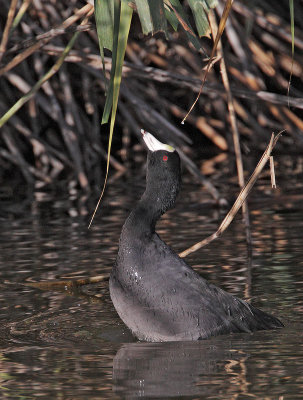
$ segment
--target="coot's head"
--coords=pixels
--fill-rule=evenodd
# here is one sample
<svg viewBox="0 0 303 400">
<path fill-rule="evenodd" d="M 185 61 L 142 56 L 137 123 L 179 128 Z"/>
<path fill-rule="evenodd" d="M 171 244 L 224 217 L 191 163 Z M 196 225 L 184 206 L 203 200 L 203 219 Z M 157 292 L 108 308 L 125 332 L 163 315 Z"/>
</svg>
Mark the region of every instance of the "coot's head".
<svg viewBox="0 0 303 400">
<path fill-rule="evenodd" d="M 173 206 L 179 190 L 181 178 L 180 162 L 180 158 L 176 150 L 171 146 L 160 142 L 152 135 L 148 132 L 141 130 L 144 141 L 148 149 L 146 181 L 146 188 L 145 195 L 153 206 L 159 209 L 161 214 Z"/>
</svg>

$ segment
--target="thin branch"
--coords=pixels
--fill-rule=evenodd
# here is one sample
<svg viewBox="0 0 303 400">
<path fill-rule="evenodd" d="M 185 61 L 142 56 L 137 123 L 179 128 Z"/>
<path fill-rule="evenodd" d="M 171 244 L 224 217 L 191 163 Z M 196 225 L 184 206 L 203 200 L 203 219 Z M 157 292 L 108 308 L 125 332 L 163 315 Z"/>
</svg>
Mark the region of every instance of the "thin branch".
<svg viewBox="0 0 303 400">
<path fill-rule="evenodd" d="M 190 254 L 198 250 L 211 242 L 215 239 L 219 237 L 227 228 L 230 224 L 234 218 L 236 214 L 243 204 L 261 172 L 262 171 L 270 156 L 273 149 L 282 133 L 282 131 L 275 136 L 273 133 L 269 143 L 267 147 L 255 169 L 244 188 L 241 191 L 232 207 L 221 223 L 217 231 L 213 234 L 178 254 L 181 257 L 185 257 Z"/>
<path fill-rule="evenodd" d="M 41 289 L 42 290 L 50 290 L 69 291 L 73 290 L 85 285 L 98 283 L 109 280 L 109 274 L 102 274 L 100 275 L 87 278 L 74 279 L 70 280 L 61 280 L 36 282 L 24 283 L 24 285 Z"/>
</svg>

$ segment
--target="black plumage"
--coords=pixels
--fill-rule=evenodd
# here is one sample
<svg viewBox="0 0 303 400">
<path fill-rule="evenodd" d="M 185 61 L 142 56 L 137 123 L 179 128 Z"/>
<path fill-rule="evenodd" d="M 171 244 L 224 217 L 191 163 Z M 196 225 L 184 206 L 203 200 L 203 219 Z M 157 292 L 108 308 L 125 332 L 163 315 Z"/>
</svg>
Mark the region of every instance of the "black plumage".
<svg viewBox="0 0 303 400">
<path fill-rule="evenodd" d="M 222 334 L 280 328 L 284 325 L 276 318 L 231 295 L 207 281 L 198 274 L 165 243 L 161 239 L 155 231 L 156 222 L 169 208 L 173 207 L 179 190 L 180 182 L 180 159 L 177 151 L 159 142 L 149 133 L 144 133 L 144 138 L 149 148 L 147 170 L 146 189 L 142 197 L 127 219 L 123 227 L 120 239 L 118 256 L 110 276 L 110 294 L 115 307 L 120 317 L 138 339 L 150 341 L 173 341 L 202 339 Z"/>
</svg>

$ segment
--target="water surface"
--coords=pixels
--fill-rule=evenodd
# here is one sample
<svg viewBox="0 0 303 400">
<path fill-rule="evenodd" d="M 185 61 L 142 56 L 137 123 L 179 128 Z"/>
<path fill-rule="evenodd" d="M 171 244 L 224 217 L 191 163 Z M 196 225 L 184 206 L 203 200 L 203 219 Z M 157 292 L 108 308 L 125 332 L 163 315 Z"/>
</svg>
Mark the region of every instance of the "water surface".
<svg viewBox="0 0 303 400">
<path fill-rule="evenodd" d="M 138 343 L 131 335 L 119 319 L 110 301 L 107 282 L 86 286 L 77 291 L 43 290 L 26 285 L 32 282 L 92 276 L 109 272 L 115 258 L 120 231 L 125 218 L 143 189 L 144 180 L 135 176 L 110 183 L 102 209 L 97 215 L 92 230 L 87 230 L 88 216 L 83 216 L 83 203 L 76 201 L 76 194 L 67 199 L 41 192 L 30 198 L 20 196 L 13 201 L 8 191 L 2 193 L 0 221 L 0 376 L 1 398 L 16 399 L 31 399 L 35 397 L 60 399 L 157 398 L 245 399 L 249 398 L 286 399 L 301 399 L 303 395 L 303 249 L 302 242 L 303 220 L 303 182 L 302 171 L 297 174 L 281 176 L 278 191 L 272 192 L 266 179 L 260 181 L 250 200 L 253 241 L 253 257 L 248 261 L 244 232 L 240 215 L 233 223 L 223 237 L 188 257 L 188 261 L 201 275 L 235 295 L 251 300 L 253 304 L 281 318 L 286 326 L 283 330 L 223 336 L 193 343 Z M 158 225 L 159 234 L 179 252 L 215 231 L 225 214 L 216 207 L 200 185 L 185 183 L 176 208 L 168 213 Z M 220 189 L 230 201 L 237 189 L 231 182 L 221 182 Z"/>
</svg>

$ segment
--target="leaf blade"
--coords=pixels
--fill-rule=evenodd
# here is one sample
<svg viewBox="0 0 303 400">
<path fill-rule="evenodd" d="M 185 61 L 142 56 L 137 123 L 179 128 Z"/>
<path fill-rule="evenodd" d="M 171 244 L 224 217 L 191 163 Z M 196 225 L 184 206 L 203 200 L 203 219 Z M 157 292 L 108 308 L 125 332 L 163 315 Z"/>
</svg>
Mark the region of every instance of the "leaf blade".
<svg viewBox="0 0 303 400">
<path fill-rule="evenodd" d="M 200 43 L 195 34 L 192 27 L 191 26 L 182 5 L 179 0 L 164 0 L 167 6 L 166 10 L 172 14 L 168 20 L 172 25 L 172 23 L 176 24 L 176 19 L 177 21 L 177 27 L 179 22 L 181 26 L 185 31 L 188 38 L 196 49 L 199 51 L 201 47 Z"/>
<path fill-rule="evenodd" d="M 163 0 L 149 0 L 151 14 L 153 25 L 153 32 L 163 31 L 166 35 L 167 37 L 167 21 L 165 17 L 164 5 Z"/>
<path fill-rule="evenodd" d="M 114 11 L 115 3 L 110 0 L 94 0 L 96 27 L 98 36 L 100 51 L 103 51 L 104 47 L 112 51 L 113 45 L 114 18 Z"/>
<path fill-rule="evenodd" d="M 72 48 L 80 32 L 76 32 L 72 37 L 56 62 L 32 87 L 29 91 L 22 96 L 0 119 L 0 128 L 21 108 L 24 104 L 34 96 L 44 83 L 50 79 L 54 75 L 58 72 L 67 56 Z"/>
<path fill-rule="evenodd" d="M 194 16 L 195 22 L 199 36 L 204 36 L 209 34 L 210 29 L 206 10 L 208 10 L 208 6 L 203 2 L 205 1 L 197 0 L 188 0 L 188 3 L 191 9 Z"/>
<path fill-rule="evenodd" d="M 112 108 L 113 98 L 113 88 L 115 73 L 118 42 L 120 23 L 121 5 L 120 0 L 114 0 L 113 4 L 114 8 L 113 10 L 114 14 L 113 37 L 112 60 L 112 64 L 111 68 L 110 77 L 109 87 L 108 87 L 106 100 L 102 116 L 101 124 L 104 124 L 108 122 L 110 114 Z"/>
<path fill-rule="evenodd" d="M 111 93 L 111 104 L 107 107 L 111 107 L 111 112 L 110 131 L 109 136 L 107 158 L 106 173 L 102 191 L 89 224 L 88 229 L 91 225 L 104 193 L 106 186 L 108 177 L 111 148 L 118 102 L 122 74 L 122 70 L 129 32 L 133 10 L 128 5 L 127 0 L 122 0 L 119 9 L 119 22 L 117 25 L 117 16 L 115 13 L 115 19 L 116 23 L 114 26 L 114 33 L 115 35 L 113 43 L 113 54 L 111 74 L 111 85 L 108 92 Z M 109 105 L 109 95 L 107 101 Z"/>
<path fill-rule="evenodd" d="M 136 5 L 142 29 L 143 34 L 146 35 L 152 32 L 153 32 L 153 23 L 152 19 L 151 12 L 148 0 L 135 0 Z"/>
</svg>

